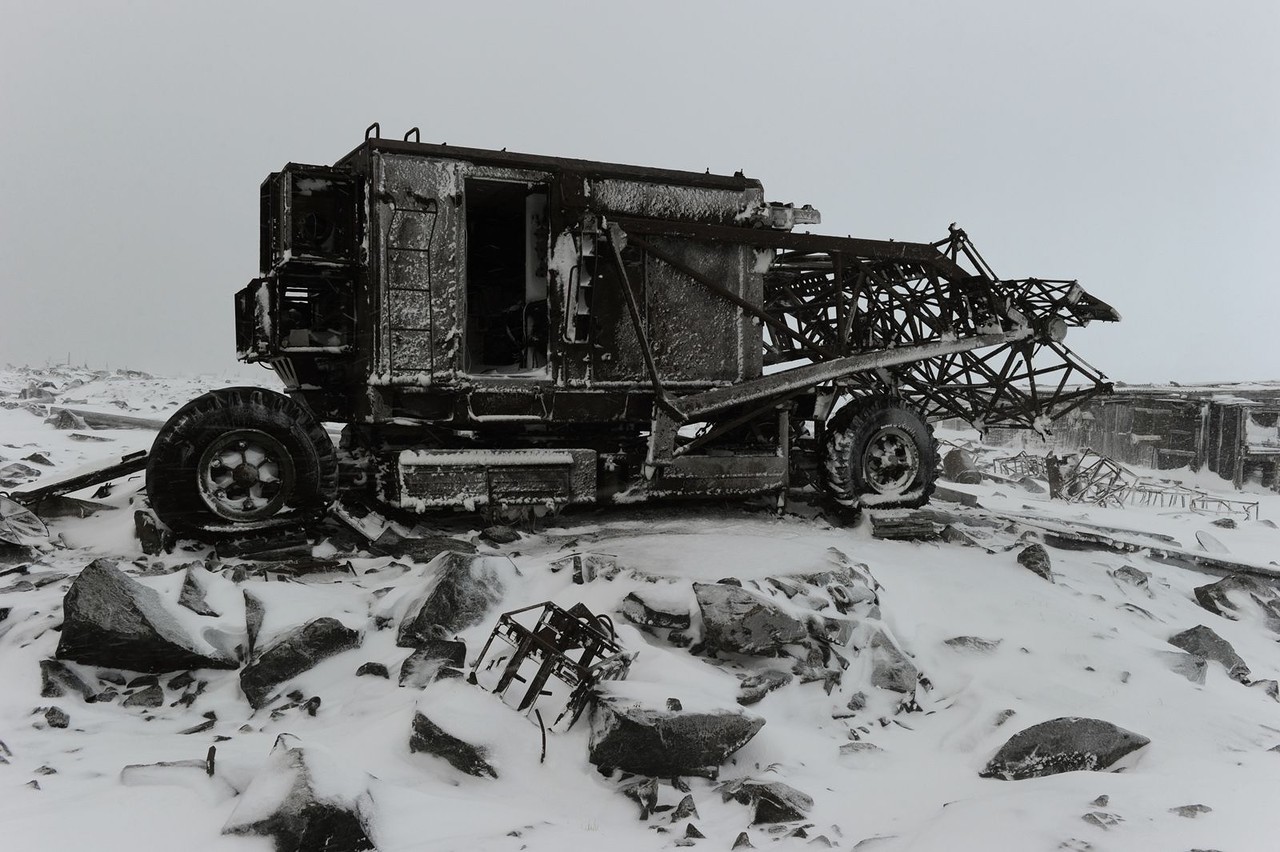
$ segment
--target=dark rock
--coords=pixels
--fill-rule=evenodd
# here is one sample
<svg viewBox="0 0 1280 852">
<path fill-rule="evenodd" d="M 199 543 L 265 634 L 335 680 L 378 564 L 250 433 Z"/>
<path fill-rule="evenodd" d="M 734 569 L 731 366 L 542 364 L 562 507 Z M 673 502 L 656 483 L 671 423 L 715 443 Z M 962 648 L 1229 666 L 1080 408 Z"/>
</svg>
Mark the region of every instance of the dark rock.
<svg viewBox="0 0 1280 852">
<path fill-rule="evenodd" d="M 1100 811 L 1088 812 L 1082 816 L 1083 820 L 1097 827 L 1107 830 L 1123 822 L 1123 818 L 1116 814 Z"/>
<path fill-rule="evenodd" d="M 1233 529 L 1237 528 L 1237 522 L 1233 519 L 1228 517 L 1224 517 L 1211 521 L 1211 524 L 1217 527 L 1227 529 Z"/>
<path fill-rule="evenodd" d="M 389 672 L 387 668 L 384 664 L 370 661 L 363 664 L 356 670 L 356 676 L 374 676 L 389 679 Z"/>
<path fill-rule="evenodd" d="M 18 399 L 25 400 L 29 402 L 42 403 L 53 403 L 56 399 L 55 394 L 48 389 L 37 384 L 33 381 L 25 388 L 18 392 Z"/>
<path fill-rule="evenodd" d="M 213 728 L 215 724 L 215 720 L 210 719 L 178 732 L 182 735 L 192 735 L 204 732 Z"/>
<path fill-rule="evenodd" d="M 944 644 L 953 649 L 985 654 L 995 652 L 1001 643 L 1000 639 L 991 640 L 975 636 L 958 636 L 945 640 Z"/>
<path fill-rule="evenodd" d="M 421 712 L 416 712 L 412 724 L 412 731 L 409 743 L 410 751 L 415 753 L 424 752 L 443 759 L 460 771 L 472 776 L 497 778 L 498 774 L 487 760 L 488 754 L 485 748 L 473 745 L 447 732 Z"/>
<path fill-rule="evenodd" d="M 315 717 L 322 703 L 322 699 L 318 696 L 313 696 L 301 704 L 301 709 L 310 716 Z"/>
<path fill-rule="evenodd" d="M 507 544 L 517 542 L 521 537 L 520 533 L 510 526 L 500 525 L 493 525 L 482 530 L 480 534 L 481 539 L 492 544 Z"/>
<path fill-rule="evenodd" d="M 47 709 L 43 717 L 50 728 L 64 729 L 69 726 L 70 718 L 66 712 L 55 706 Z"/>
<path fill-rule="evenodd" d="M 129 689 L 135 689 L 158 685 L 159 679 L 158 675 L 151 674 L 149 675 L 141 675 L 133 678 L 127 682 L 126 687 Z"/>
<path fill-rule="evenodd" d="M 88 565 L 72 583 L 63 601 L 64 622 L 56 657 L 60 659 L 143 672 L 164 672 L 185 669 L 212 668 L 232 669 L 240 665 L 236 659 L 215 649 L 202 651 L 167 609 L 158 592 L 129 578 L 109 560 L 98 559 Z"/>
<path fill-rule="evenodd" d="M 197 563 L 187 566 L 178 601 L 180 605 L 199 615 L 209 617 L 216 617 L 221 614 L 212 609 L 207 601 L 205 588 L 197 575 L 205 570 Z"/>
<path fill-rule="evenodd" d="M 809 638 L 808 630 L 802 622 L 786 613 L 770 601 L 742 588 L 723 584 L 706 584 L 694 583 L 693 587 L 702 617 L 704 644 L 711 649 L 753 655 L 778 653 L 788 644 L 803 643 Z"/>
<path fill-rule="evenodd" d="M 35 452 L 23 458 L 23 461 L 27 461 L 45 466 L 51 466 L 52 462 L 43 453 Z"/>
<path fill-rule="evenodd" d="M 1096 808 L 1106 808 L 1109 804 L 1109 795 L 1103 794 L 1095 798 L 1090 804 Z"/>
<path fill-rule="evenodd" d="M 343 625 L 334 618 L 324 617 L 312 621 L 287 633 L 270 647 L 258 654 L 256 659 L 240 672 L 241 687 L 252 706 L 257 710 L 266 704 L 272 692 L 277 686 L 310 669 L 326 658 L 359 645 L 360 637 L 356 631 Z"/>
<path fill-rule="evenodd" d="M 876 629 L 872 636 L 869 645 L 872 661 L 871 682 L 873 686 L 904 694 L 914 694 L 919 675 L 918 670 L 902 650 L 882 630 Z"/>
<path fill-rule="evenodd" d="M 1150 575 L 1132 566 L 1124 565 L 1108 573 L 1112 578 L 1119 582 L 1121 582 L 1142 590 L 1149 592 L 1149 583 Z"/>
<path fill-rule="evenodd" d="M 266 604 L 260 597 L 246 588 L 243 593 L 245 609 L 246 626 L 249 656 L 253 655 L 256 649 L 258 636 L 265 619 Z M 242 566 L 236 566 L 238 570 Z"/>
<path fill-rule="evenodd" d="M 750 838 L 746 831 L 742 831 L 736 838 L 731 848 L 733 850 L 744 848 L 755 848 L 751 842 Z"/>
<path fill-rule="evenodd" d="M 980 773 L 981 777 L 1008 780 L 1019 780 L 1081 770 L 1097 771 L 1105 769 L 1126 755 L 1148 744 L 1150 739 L 1101 720 L 1076 717 L 1063 717 L 1035 725 L 1016 734 L 1003 746 Z"/>
<path fill-rule="evenodd" d="M 423 688 L 439 678 L 451 676 L 443 673 L 444 669 L 459 670 L 465 665 L 466 646 L 462 640 L 427 639 L 403 662 L 399 675 L 399 685 L 412 688 Z"/>
<path fill-rule="evenodd" d="M 672 697 L 668 697 L 666 700 L 666 710 L 674 712 L 678 712 L 683 710 L 682 702 L 678 698 Z"/>
<path fill-rule="evenodd" d="M 327 780 L 317 784 L 317 775 L 349 774 L 349 770 L 300 747 L 290 747 L 292 739 L 286 735 L 279 738 L 267 763 L 240 797 L 236 808 L 223 828 L 223 834 L 268 836 L 273 839 L 275 852 L 369 852 L 376 848 L 368 834 L 368 809 L 370 800 L 367 792 L 356 796 L 344 791 L 351 785 Z"/>
<path fill-rule="evenodd" d="M 589 761 L 601 769 L 619 769 L 637 774 L 661 777 L 702 774 L 723 764 L 728 757 L 748 742 L 763 726 L 766 720 L 748 716 L 740 712 L 723 711 L 702 713 L 645 709 L 607 698 L 595 702 L 590 717 Z"/>
<path fill-rule="evenodd" d="M 684 819 L 695 818 L 699 818 L 699 814 L 694 800 L 692 795 L 686 794 L 672 811 L 670 817 L 670 821 L 674 823 Z"/>
<path fill-rule="evenodd" d="M 176 538 L 173 533 L 161 525 L 157 517 L 149 510 L 138 510 L 134 512 L 135 532 L 144 553 L 151 555 L 159 555 L 172 552 L 176 543 Z"/>
<path fill-rule="evenodd" d="M 27 481 L 40 476 L 42 471 L 19 462 L 14 462 L 0 468 L 0 485 L 11 487 L 23 484 Z"/>
<path fill-rule="evenodd" d="M 1211 584 L 1195 588 L 1194 595 L 1200 606 L 1207 610 L 1230 620 L 1240 620 L 1241 605 L 1251 606 L 1259 610 L 1267 627 L 1274 632 L 1280 632 L 1280 594 L 1269 584 L 1258 578 L 1238 574 L 1229 576 Z"/>
<path fill-rule="evenodd" d="M 868 698 L 865 692 L 859 691 L 852 695 L 846 705 L 847 709 L 856 712 L 865 709 Z"/>
<path fill-rule="evenodd" d="M 437 568 L 437 575 L 416 611 L 401 623 L 396 644 L 401 647 L 418 647 L 428 640 L 453 635 L 482 621 L 493 606 L 500 601 L 507 587 L 507 581 L 519 573 L 507 557 L 479 556 L 449 551 L 432 560 L 431 566 Z"/>
<path fill-rule="evenodd" d="M 750 705 L 758 702 L 768 693 L 784 686 L 792 680 L 793 676 L 791 672 L 772 669 L 768 669 L 744 679 L 740 685 L 737 702 L 742 705 Z"/>
<path fill-rule="evenodd" d="M 153 708 L 162 706 L 164 702 L 164 693 L 162 688 L 157 684 L 148 687 L 135 693 L 123 701 L 123 707 L 136 707 Z"/>
<path fill-rule="evenodd" d="M 94 699 L 94 691 L 82 678 L 62 662 L 50 659 L 40 661 L 42 684 L 41 697 L 61 697 L 69 691 L 80 695 L 86 701 L 91 703 Z"/>
<path fill-rule="evenodd" d="M 813 807 L 813 799 L 806 794 L 780 781 L 762 781 L 751 779 L 738 779 L 724 783 L 719 788 L 723 801 L 735 801 L 755 808 L 752 824 L 769 824 L 802 820 Z"/>
<path fill-rule="evenodd" d="M 1171 645 L 1198 656 L 1221 663 L 1227 670 L 1229 677 L 1235 680 L 1247 683 L 1250 670 L 1241 657 L 1237 654 L 1232 645 L 1207 626 L 1199 625 L 1175 635 L 1168 640 Z"/>
<path fill-rule="evenodd" d="M 691 839 L 705 839 L 705 835 L 691 822 L 686 827 L 685 837 Z"/>
<path fill-rule="evenodd" d="M 188 672 L 183 672 L 170 679 L 167 684 L 168 688 L 175 691 L 184 689 L 188 686 L 195 682 L 194 677 Z"/>
<path fill-rule="evenodd" d="M 1029 545 L 1018 554 L 1017 562 L 1044 579 L 1053 582 L 1053 577 L 1051 566 L 1051 561 L 1048 553 L 1044 546 L 1038 543 L 1034 543 Z"/>
<path fill-rule="evenodd" d="M 1193 819 L 1204 813 L 1209 813 L 1213 810 L 1211 807 L 1201 804 L 1191 804 L 1168 809 L 1169 812 L 1185 818 Z"/>
<path fill-rule="evenodd" d="M 666 607 L 651 600 L 646 600 L 642 593 L 632 591 L 623 599 L 620 609 L 625 618 L 635 624 L 648 627 L 683 629 L 688 629 L 692 623 L 689 611 L 673 611 L 671 607 Z"/>
</svg>

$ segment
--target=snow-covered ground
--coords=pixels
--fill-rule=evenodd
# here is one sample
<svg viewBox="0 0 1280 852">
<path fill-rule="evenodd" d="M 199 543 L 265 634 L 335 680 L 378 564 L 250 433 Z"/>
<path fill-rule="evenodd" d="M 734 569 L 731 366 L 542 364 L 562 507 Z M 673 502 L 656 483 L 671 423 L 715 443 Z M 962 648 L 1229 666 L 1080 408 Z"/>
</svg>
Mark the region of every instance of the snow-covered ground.
<svg viewBox="0 0 1280 852">
<path fill-rule="evenodd" d="M 1264 688 L 1243 686 L 1212 661 L 1202 686 L 1171 670 L 1169 636 L 1204 623 L 1230 642 L 1246 661 L 1254 681 L 1280 678 L 1280 647 L 1260 616 L 1231 621 L 1199 607 L 1192 590 L 1219 577 L 1147 559 L 1144 553 L 1052 549 L 1052 584 L 1018 564 L 1016 554 L 1035 529 L 1008 519 L 1017 515 L 1155 533 L 1195 551 L 1198 532 L 1210 532 L 1236 560 L 1262 566 L 1280 560 L 1280 494 L 1257 494 L 1261 517 L 1226 530 L 1183 508 L 1070 506 L 1007 484 L 956 487 L 977 496 L 981 512 L 935 500 L 935 507 L 972 519 L 982 547 L 874 539 L 867 519 L 852 527 L 736 506 L 692 504 L 568 514 L 509 545 L 490 546 L 456 523 L 446 533 L 510 557 L 522 575 L 484 622 L 463 632 L 471 663 L 499 612 L 550 599 L 613 616 L 623 646 L 638 653 L 626 688 L 697 704 L 736 707 L 740 674 L 789 660 L 717 660 L 695 655 L 627 624 L 618 609 L 632 589 L 691 602 L 690 584 L 734 576 L 744 583 L 812 573 L 842 559 L 865 566 L 878 583 L 882 620 L 928 682 L 917 690 L 919 709 L 899 710 L 900 697 L 870 687 L 858 657 L 832 692 L 798 678 L 747 709 L 767 724 L 719 773 L 780 780 L 814 797 L 804 837 L 748 826 L 750 811 L 720 797 L 710 779 L 689 778 L 703 848 L 727 850 L 744 829 L 758 849 L 822 845 L 867 850 L 1272 850 L 1280 843 L 1280 810 L 1270 804 L 1280 779 L 1280 705 Z M 362 632 L 362 642 L 296 678 L 289 687 L 323 699 L 318 711 L 251 709 L 234 671 L 199 671 L 208 686 L 185 705 L 172 688 L 158 709 L 124 707 L 123 698 L 86 704 L 79 697 L 41 698 L 40 662 L 55 656 L 62 598 L 73 576 L 96 557 L 109 556 L 164 596 L 175 597 L 182 574 L 157 570 L 203 559 L 206 548 L 147 558 L 134 538 L 132 505 L 143 483 L 135 476 L 103 499 L 118 510 L 50 523 L 54 544 L 23 574 L 0 577 L 0 712 L 0 848 L 16 850 L 268 850 L 269 839 L 221 834 L 282 732 L 331 759 L 341 783 L 368 790 L 371 830 L 380 850 L 647 850 L 673 847 L 685 834 L 664 812 L 640 822 L 637 807 L 587 761 L 587 723 L 549 736 L 543 763 L 539 727 L 494 696 L 450 680 L 419 690 L 397 686 L 394 674 L 409 653 L 374 618 L 394 613 L 428 583 L 431 568 L 404 558 L 339 556 L 354 569 L 282 583 L 210 573 L 208 598 L 228 631 L 239 629 L 246 583 L 269 604 L 263 638 L 324 614 Z M 1111 772 L 1072 772 L 1016 782 L 978 777 L 991 756 L 1018 730 L 1065 715 L 1104 719 L 1151 740 Z M 0 403 L 10 403 L 31 382 L 51 381 L 60 405 L 160 419 L 211 386 L 240 383 L 229 378 L 161 379 L 113 372 L 0 370 Z M 23 408 L 0 408 L 0 468 L 18 460 L 49 477 L 150 444 L 149 431 L 57 430 Z M 422 702 L 466 708 L 458 728 L 487 746 L 499 778 L 473 778 L 407 746 L 414 710 Z M 580 586 L 551 564 L 572 553 L 606 554 L 622 570 Z M 163 771 L 121 772 L 128 765 L 204 758 L 210 745 L 217 746 L 217 777 Z M 354 676 L 366 661 L 386 664 L 393 679 Z M 53 704 L 70 715 L 69 728 L 49 727 L 43 714 Z M 1150 575 L 1145 588 L 1112 576 L 1125 566 Z M 846 704 L 858 690 L 870 695 L 865 709 L 851 715 Z M 1202 477 L 1196 483 L 1235 498 L 1227 482 Z M 959 635 L 990 640 L 979 648 L 946 644 Z M 674 805 L 684 794 L 664 784 L 658 800 Z M 876 746 L 843 753 L 840 746 L 855 741 Z M 75 666 L 92 683 L 101 669 Z M 212 719 L 207 731 L 180 733 Z M 38 452 L 51 464 L 21 460 Z"/>
</svg>

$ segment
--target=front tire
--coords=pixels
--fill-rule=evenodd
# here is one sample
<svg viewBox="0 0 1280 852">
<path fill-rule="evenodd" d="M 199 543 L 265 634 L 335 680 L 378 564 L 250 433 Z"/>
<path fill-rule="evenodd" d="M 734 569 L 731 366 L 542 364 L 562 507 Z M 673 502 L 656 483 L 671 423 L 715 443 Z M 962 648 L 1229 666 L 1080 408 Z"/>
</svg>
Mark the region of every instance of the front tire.
<svg viewBox="0 0 1280 852">
<path fill-rule="evenodd" d="M 934 491 L 939 463 L 938 446 L 930 426 L 919 414 L 894 400 L 877 398 L 853 401 L 835 414 L 828 425 L 823 457 L 823 486 L 828 496 L 841 506 L 916 507 L 924 505 Z"/>
<path fill-rule="evenodd" d="M 235 387 L 211 391 L 184 405 L 162 428 L 151 448 L 147 470 L 147 491 L 153 511 L 166 525 L 180 535 L 203 538 L 295 525 L 321 515 L 337 494 L 337 458 L 330 438 L 308 409 L 284 395 L 261 388 Z"/>
</svg>

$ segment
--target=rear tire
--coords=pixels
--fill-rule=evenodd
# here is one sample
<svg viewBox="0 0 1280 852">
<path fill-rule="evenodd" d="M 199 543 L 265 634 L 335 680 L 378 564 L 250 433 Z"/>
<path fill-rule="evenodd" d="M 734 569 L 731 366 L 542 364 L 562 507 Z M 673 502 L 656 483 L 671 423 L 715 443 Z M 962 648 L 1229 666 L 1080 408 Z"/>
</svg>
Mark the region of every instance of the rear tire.
<svg viewBox="0 0 1280 852">
<path fill-rule="evenodd" d="M 149 452 L 146 487 L 153 511 L 166 525 L 180 535 L 206 539 L 303 523 L 322 514 L 337 495 L 337 458 L 329 436 L 308 409 L 284 395 L 261 388 L 235 387 L 211 391 L 184 405 L 162 428 Z"/>
<path fill-rule="evenodd" d="M 828 496 L 841 506 L 907 507 L 912 508 L 924 505 L 934 491 L 939 463 L 938 446 L 931 427 L 919 414 L 895 401 L 881 397 L 852 401 L 834 415 L 828 425 L 823 451 L 823 487 Z"/>
</svg>

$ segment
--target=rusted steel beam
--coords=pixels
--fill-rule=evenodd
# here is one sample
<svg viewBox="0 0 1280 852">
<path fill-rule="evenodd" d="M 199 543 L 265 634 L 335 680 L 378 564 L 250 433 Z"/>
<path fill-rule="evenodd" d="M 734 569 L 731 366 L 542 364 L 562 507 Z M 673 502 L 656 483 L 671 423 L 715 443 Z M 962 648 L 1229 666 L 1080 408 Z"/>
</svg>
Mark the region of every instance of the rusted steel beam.
<svg viewBox="0 0 1280 852">
<path fill-rule="evenodd" d="M 698 420 L 703 416 L 740 405 L 781 395 L 796 390 L 844 378 L 856 373 L 904 364 L 927 358 L 994 345 L 1006 341 L 1010 335 L 994 334 L 947 341 L 942 341 L 878 350 L 807 365 L 772 374 L 737 385 L 719 388 L 679 398 L 676 402 L 686 422 Z M 1030 328 L 1025 328 L 1012 335 L 1030 335 Z"/>
<path fill-rule="evenodd" d="M 49 497 L 68 493 L 142 471 L 147 467 L 148 454 L 144 449 L 125 456 L 119 462 L 88 473 L 74 476 L 33 489 L 17 492 L 11 492 L 8 496 L 13 500 L 26 506 L 32 506 Z"/>
<path fill-rule="evenodd" d="M 629 233 L 644 235 L 664 235 L 793 251 L 816 252 L 841 252 L 860 257 L 880 260 L 916 262 L 937 269 L 945 278 L 967 279 L 972 275 L 932 244 L 876 240 L 797 233 L 763 229 L 623 217 L 612 221 Z"/>
</svg>

